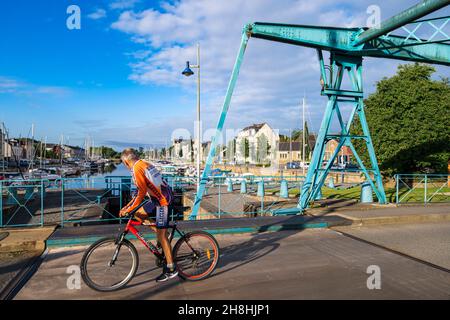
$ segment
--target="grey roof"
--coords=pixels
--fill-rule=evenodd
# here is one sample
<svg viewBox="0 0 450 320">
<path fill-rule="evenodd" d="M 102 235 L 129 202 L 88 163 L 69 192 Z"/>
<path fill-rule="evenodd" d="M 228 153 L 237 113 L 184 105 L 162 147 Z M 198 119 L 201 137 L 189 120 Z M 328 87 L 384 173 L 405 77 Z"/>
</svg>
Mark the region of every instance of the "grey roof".
<svg viewBox="0 0 450 320">
<path fill-rule="evenodd" d="M 301 149 L 301 142 L 296 141 L 292 141 L 292 147 L 290 146 L 290 142 L 280 142 L 279 145 L 279 151 L 283 151 L 286 152 L 291 150 L 294 151 L 300 151 Z"/>
<path fill-rule="evenodd" d="M 250 126 L 244 128 L 242 131 L 246 131 L 248 130 L 255 129 L 256 132 L 260 130 L 266 123 L 261 123 L 259 124 L 254 124 Z"/>
</svg>

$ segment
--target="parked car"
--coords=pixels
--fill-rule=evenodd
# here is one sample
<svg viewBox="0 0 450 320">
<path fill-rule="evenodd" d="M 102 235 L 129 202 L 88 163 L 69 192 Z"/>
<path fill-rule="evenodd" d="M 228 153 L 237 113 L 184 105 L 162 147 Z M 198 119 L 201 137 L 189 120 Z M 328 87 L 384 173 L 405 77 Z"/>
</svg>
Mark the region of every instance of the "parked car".
<svg viewBox="0 0 450 320">
<path fill-rule="evenodd" d="M 359 169 L 359 166 L 355 164 L 351 163 L 347 163 L 344 165 L 344 169 Z"/>
<path fill-rule="evenodd" d="M 300 162 L 288 162 L 286 165 L 286 169 L 299 169 L 300 167 Z"/>
</svg>

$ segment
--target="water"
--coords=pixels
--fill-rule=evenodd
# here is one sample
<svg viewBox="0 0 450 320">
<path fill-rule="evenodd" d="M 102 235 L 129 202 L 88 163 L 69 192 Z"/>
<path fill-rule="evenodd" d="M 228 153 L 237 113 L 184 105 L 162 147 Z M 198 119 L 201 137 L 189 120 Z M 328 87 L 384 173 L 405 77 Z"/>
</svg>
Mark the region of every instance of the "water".
<svg viewBox="0 0 450 320">
<path fill-rule="evenodd" d="M 95 188 L 102 189 L 107 188 L 106 178 L 111 176 L 118 177 L 130 177 L 131 175 L 130 171 L 121 163 L 117 165 L 104 168 L 107 169 L 101 172 L 96 170 L 89 173 L 85 173 L 78 177 L 71 177 L 65 178 L 65 182 L 64 187 L 67 189 L 72 189 Z M 116 183 L 121 182 L 121 178 L 115 178 L 112 180 Z M 59 187 L 57 184 L 56 185 L 52 185 L 52 187 Z"/>
<path fill-rule="evenodd" d="M 103 172 L 98 172 L 88 175 L 82 175 L 82 177 L 87 176 L 98 178 L 104 178 L 108 176 L 131 176 L 130 170 L 127 169 L 124 164 L 121 163 L 114 167 L 111 171 L 104 170 L 106 171 Z"/>
</svg>

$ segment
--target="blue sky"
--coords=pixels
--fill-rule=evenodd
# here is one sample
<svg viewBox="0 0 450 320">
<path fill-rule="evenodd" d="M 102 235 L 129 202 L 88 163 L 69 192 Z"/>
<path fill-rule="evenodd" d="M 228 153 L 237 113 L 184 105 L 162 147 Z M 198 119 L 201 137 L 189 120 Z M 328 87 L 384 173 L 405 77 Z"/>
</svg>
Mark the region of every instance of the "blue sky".
<svg viewBox="0 0 450 320">
<path fill-rule="evenodd" d="M 192 133 L 195 114 L 195 78 L 183 78 L 180 73 L 186 60 L 195 61 L 195 43 L 200 42 L 202 51 L 202 113 L 204 130 L 215 126 L 240 39 L 240 30 L 245 22 L 264 21 L 339 26 L 363 26 L 367 18 L 366 8 L 371 4 L 380 5 L 384 19 L 417 2 L 412 0 L 386 1 L 341 1 L 319 0 L 314 1 L 282 0 L 226 1 L 200 0 L 160 1 L 132 0 L 99 1 L 89 0 L 1 1 L 0 14 L 1 57 L 0 62 L 0 120 L 4 121 L 13 136 L 28 136 L 32 122 L 36 127 L 35 138 L 46 138 L 50 142 L 57 142 L 63 133 L 68 143 L 81 145 L 88 134 L 98 144 L 110 145 L 118 150 L 127 146 L 161 146 L 169 141 L 174 130 L 182 128 Z M 317 62 L 313 50 L 255 40 L 251 39 L 227 123 L 228 128 L 236 130 L 252 123 L 265 121 L 281 131 L 300 126 L 301 121 L 299 105 L 304 92 L 308 102 L 308 119 L 313 130 L 318 128 L 325 101 L 319 95 Z M 366 92 L 372 92 L 376 81 L 395 72 L 398 61 L 368 60 L 365 66 Z M 67 6 L 75 4 L 81 8 L 81 30 L 68 30 L 66 26 Z M 449 71 L 439 67 L 440 74 L 445 75 Z"/>
</svg>

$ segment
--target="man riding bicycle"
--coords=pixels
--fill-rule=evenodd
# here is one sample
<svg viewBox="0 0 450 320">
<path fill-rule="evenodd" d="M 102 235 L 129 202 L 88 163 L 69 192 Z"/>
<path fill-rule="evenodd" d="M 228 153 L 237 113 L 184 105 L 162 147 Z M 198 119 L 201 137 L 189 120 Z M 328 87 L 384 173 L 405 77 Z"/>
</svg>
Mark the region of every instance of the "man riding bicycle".
<svg viewBox="0 0 450 320">
<path fill-rule="evenodd" d="M 121 209 L 120 214 L 121 217 L 125 216 L 140 205 L 147 195 L 151 199 L 135 213 L 135 217 L 145 225 L 149 225 L 156 232 L 158 241 L 163 249 L 166 259 L 167 265 L 163 272 L 156 280 L 158 282 L 166 281 L 177 276 L 178 272 L 174 263 L 172 255 L 172 249 L 167 235 L 168 219 L 168 207 L 173 199 L 173 195 L 170 186 L 163 180 L 160 172 L 150 163 L 140 159 L 138 155 L 134 149 L 129 148 L 122 151 L 121 160 L 129 170 L 131 170 L 133 181 L 137 188 L 137 193 L 129 203 Z M 156 226 L 149 217 L 150 214 L 156 215 Z"/>
</svg>

